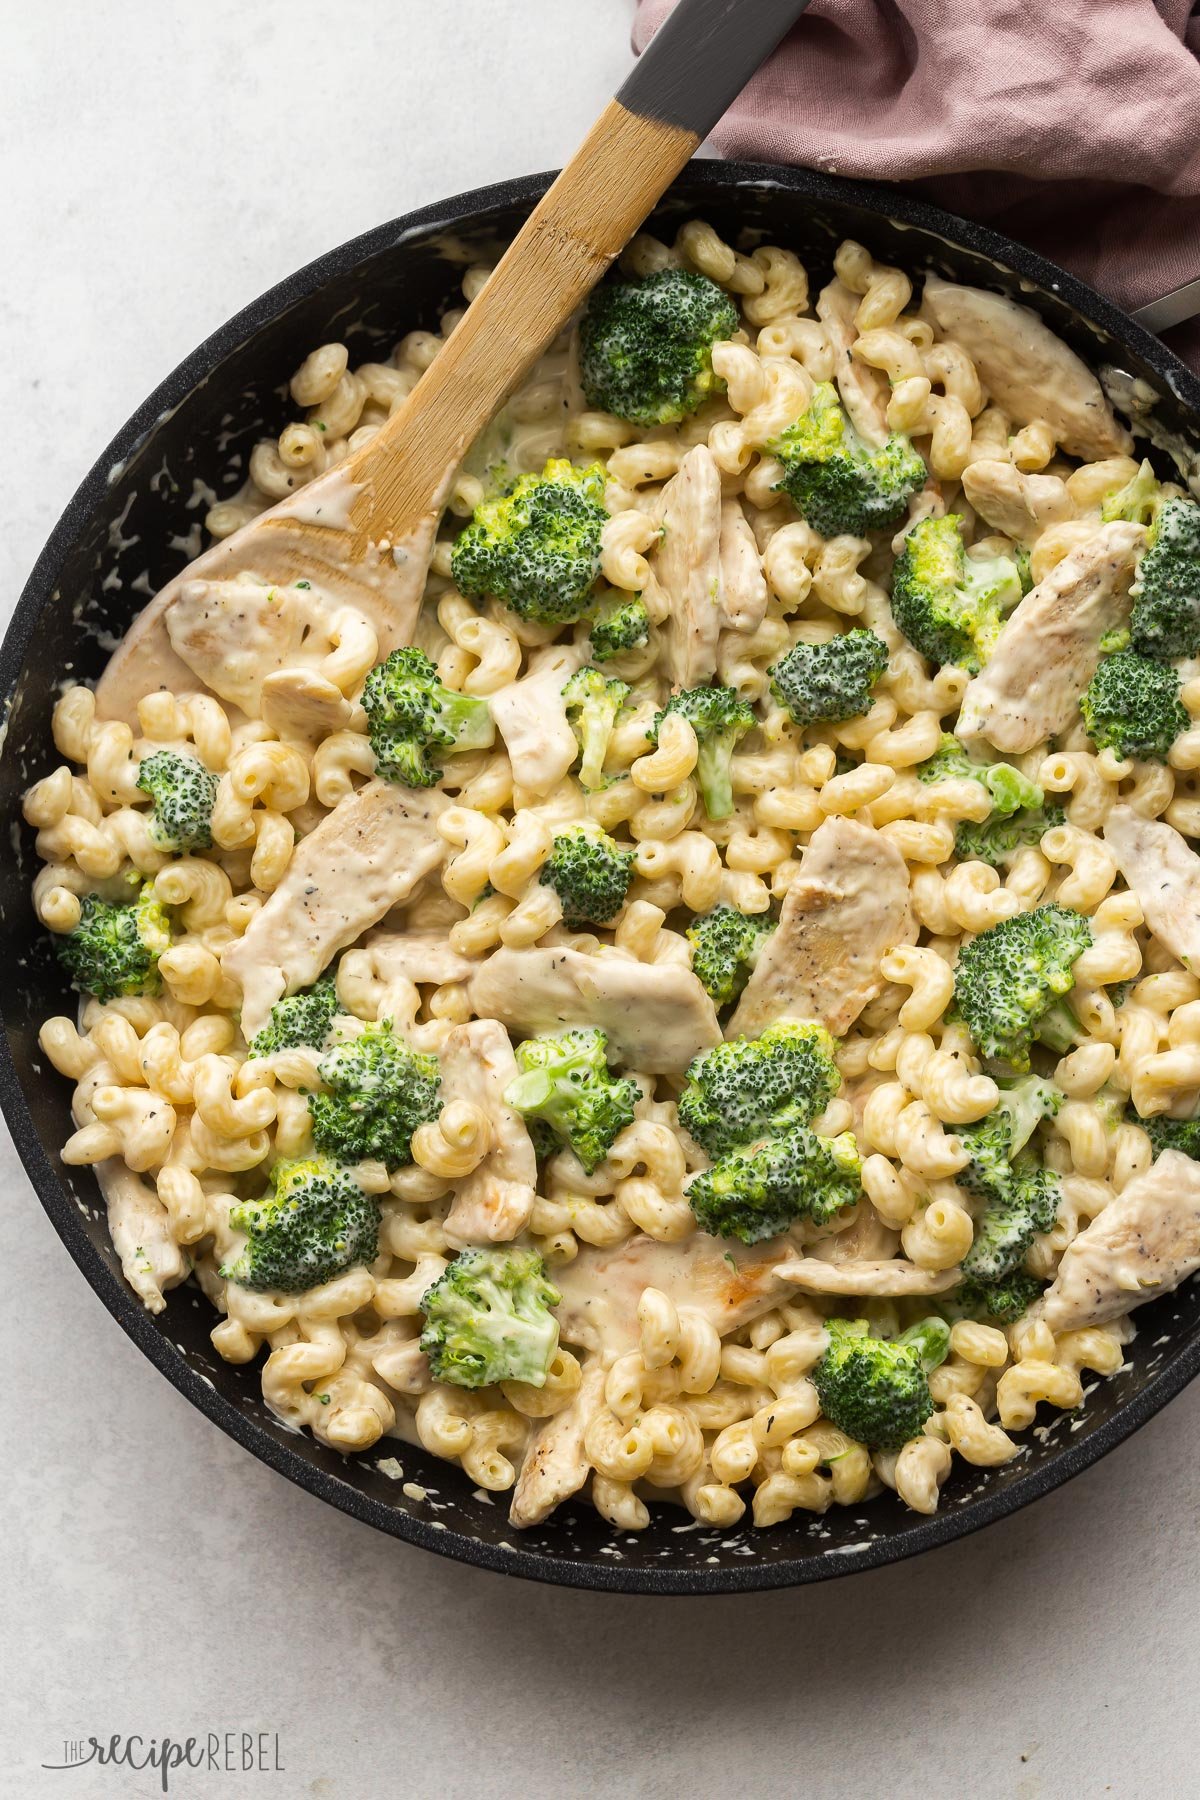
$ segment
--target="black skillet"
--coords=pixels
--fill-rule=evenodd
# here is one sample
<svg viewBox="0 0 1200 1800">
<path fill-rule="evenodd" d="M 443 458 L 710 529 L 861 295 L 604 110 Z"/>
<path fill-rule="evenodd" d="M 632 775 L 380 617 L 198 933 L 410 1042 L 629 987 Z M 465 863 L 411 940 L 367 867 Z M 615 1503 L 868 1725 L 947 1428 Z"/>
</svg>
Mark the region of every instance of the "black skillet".
<svg viewBox="0 0 1200 1800">
<path fill-rule="evenodd" d="M 14 826 L 13 851 L 0 868 L 0 899 L 9 974 L 3 986 L 0 1103 L 36 1193 L 87 1281 L 146 1355 L 223 1430 L 298 1484 L 380 1529 L 454 1558 L 534 1579 L 632 1592 L 715 1593 L 806 1583 L 898 1560 L 970 1532 L 1050 1491 L 1112 1449 L 1175 1395 L 1200 1368 L 1200 1289 L 1193 1285 L 1143 1309 L 1124 1371 L 1095 1387 L 1077 1414 L 1050 1416 L 1019 1459 L 991 1472 L 956 1464 L 935 1518 L 914 1516 L 889 1497 L 815 1519 L 801 1514 L 769 1531 L 707 1529 L 664 1507 L 643 1534 L 614 1533 L 585 1505 L 568 1505 L 540 1527 L 518 1535 L 507 1525 L 503 1496 L 485 1502 L 457 1470 L 409 1446 L 384 1443 L 367 1455 L 345 1458 L 280 1426 L 263 1408 L 256 1370 L 223 1364 L 207 1338 L 215 1316 L 193 1287 L 175 1289 L 162 1316 L 150 1317 L 121 1279 L 91 1172 L 61 1166 L 56 1152 L 72 1130 L 69 1087 L 37 1050 L 38 1022 L 74 1003 L 31 909 L 32 833 Z M 386 224 L 322 257 L 261 297 L 189 356 L 121 429 L 75 494 L 32 572 L 0 651 L 6 729 L 0 757 L 0 804 L 9 821 L 19 820 L 22 789 L 56 765 L 49 720 L 62 678 L 94 679 L 105 660 L 104 646 L 179 565 L 170 543 L 194 524 L 193 480 L 232 489 L 255 440 L 286 422 L 286 381 L 313 345 L 342 338 L 357 362 L 385 354 L 406 329 L 432 326 L 457 293 L 462 258 L 483 258 L 511 237 L 551 179 L 541 175 L 477 190 Z M 836 242 L 850 235 L 886 261 L 1001 290 L 1033 307 L 1093 365 L 1115 364 L 1146 384 L 1162 428 L 1200 446 L 1200 382 L 1157 341 L 1084 285 L 1024 248 L 886 188 L 855 185 L 796 168 L 698 161 L 688 165 L 649 224 L 669 238 L 684 217 L 702 216 L 732 241 L 780 242 L 799 251 L 816 285 L 827 274 Z M 430 1498 L 415 1502 L 377 1465 L 392 1453 Z M 130 1473 L 154 1448 L 132 1431 Z M 63 1317 L 78 1301 L 63 1285 Z"/>
</svg>

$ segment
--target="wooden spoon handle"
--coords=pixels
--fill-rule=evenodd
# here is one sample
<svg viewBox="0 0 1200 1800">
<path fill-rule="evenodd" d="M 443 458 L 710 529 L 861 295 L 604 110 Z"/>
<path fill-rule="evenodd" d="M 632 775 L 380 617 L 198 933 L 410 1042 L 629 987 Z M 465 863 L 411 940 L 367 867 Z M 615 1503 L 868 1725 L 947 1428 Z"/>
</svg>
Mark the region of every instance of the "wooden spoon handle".
<svg viewBox="0 0 1200 1800">
<path fill-rule="evenodd" d="M 344 465 L 347 477 L 362 484 L 353 524 L 367 539 L 396 541 L 443 503 L 447 476 L 621 250 L 737 93 L 807 5 L 809 0 L 681 0 L 619 93 L 606 107 L 578 150 L 542 199 L 439 354 L 403 405 L 372 440 Z"/>
</svg>

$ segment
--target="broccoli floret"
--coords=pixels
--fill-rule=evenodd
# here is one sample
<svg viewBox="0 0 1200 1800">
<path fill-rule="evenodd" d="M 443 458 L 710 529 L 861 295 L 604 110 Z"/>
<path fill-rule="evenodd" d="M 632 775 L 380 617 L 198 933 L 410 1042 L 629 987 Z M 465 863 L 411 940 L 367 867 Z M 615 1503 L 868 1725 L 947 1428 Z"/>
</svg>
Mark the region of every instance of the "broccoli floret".
<svg viewBox="0 0 1200 1800">
<path fill-rule="evenodd" d="M 562 1298 L 546 1277 L 543 1258 L 533 1249 L 508 1248 L 468 1248 L 460 1252 L 437 1281 L 424 1293 L 421 1304 L 426 1323 L 419 1342 L 435 1379 L 468 1388 L 480 1388 L 507 1380 L 543 1387 L 558 1347 L 559 1325 L 550 1309 Z"/>
<path fill-rule="evenodd" d="M 974 1278 L 961 1283 L 954 1296 L 954 1310 L 962 1315 L 1001 1324 L 1013 1323 L 1020 1319 L 1044 1290 L 1045 1283 L 1027 1272 L 1018 1269 L 997 1281 L 987 1282 Z"/>
<path fill-rule="evenodd" d="M 394 1034 L 391 1022 L 387 1020 L 367 1026 L 358 1036 L 339 1038 L 318 1065 L 319 1078 L 332 1092 L 309 1094 L 308 1105 L 315 1144 L 343 1163 L 378 1159 L 391 1171 L 410 1162 L 410 1140 L 417 1127 L 437 1116 L 440 1075 L 436 1057 L 416 1052 Z"/>
<path fill-rule="evenodd" d="M 1190 727 L 1190 718 L 1180 699 L 1180 679 L 1174 668 L 1128 650 L 1102 659 L 1079 703 L 1087 732 L 1099 749 L 1110 748 L 1119 758 L 1165 762 L 1176 738 Z"/>
<path fill-rule="evenodd" d="M 824 1414 L 844 1434 L 874 1449 L 897 1450 L 920 1434 L 934 1407 L 927 1377 L 948 1356 L 950 1327 L 942 1318 L 928 1317 L 890 1341 L 871 1336 L 868 1321 L 832 1319 L 828 1322 L 829 1345 L 811 1373 Z"/>
<path fill-rule="evenodd" d="M 943 732 L 937 752 L 917 767 L 918 779 L 928 784 L 955 779 L 973 779 L 986 788 L 991 799 L 992 817 L 1008 817 L 1022 809 L 1037 809 L 1043 805 L 1044 795 L 1042 788 L 1011 765 L 1003 762 L 989 764 L 973 761 L 958 739 Z"/>
<path fill-rule="evenodd" d="M 1017 1073 L 1029 1069 L 1029 1046 L 1054 1002 L 1074 987 L 1073 963 L 1092 942 L 1091 926 L 1081 914 L 1055 903 L 1004 919 L 977 936 L 960 950 L 955 971 L 955 1008 L 983 1058 L 1007 1061 Z"/>
<path fill-rule="evenodd" d="M 598 664 L 625 653 L 646 646 L 650 625 L 649 614 L 639 595 L 604 603 L 590 621 L 589 631 L 592 660 Z"/>
<path fill-rule="evenodd" d="M 1161 488 L 1150 460 L 1144 460 L 1135 475 L 1124 486 L 1112 490 L 1105 496 L 1101 511 L 1102 522 L 1128 521 L 1150 525 L 1161 502 Z"/>
<path fill-rule="evenodd" d="M 692 947 L 692 969 L 719 1008 L 740 996 L 766 939 L 775 928 L 775 920 L 768 914 L 749 916 L 728 905 L 720 904 L 707 914 L 695 920 L 685 933 Z"/>
<path fill-rule="evenodd" d="M 607 1035 L 596 1028 L 574 1028 L 559 1034 L 529 1039 L 518 1046 L 515 1054 L 520 1074 L 505 1090 L 506 1103 L 545 1125 L 572 1150 L 589 1176 L 603 1160 L 620 1132 L 632 1122 L 641 1091 L 635 1080 L 613 1078 L 606 1061 Z"/>
<path fill-rule="evenodd" d="M 962 1262 L 963 1274 L 988 1284 L 1005 1278 L 1019 1267 L 1036 1234 L 1053 1229 L 1061 1199 L 1061 1187 L 1056 1174 L 1026 1159 L 1018 1159 L 1004 1195 L 988 1200 L 976 1224 L 974 1239 Z"/>
<path fill-rule="evenodd" d="M 552 886 L 560 898 L 567 928 L 575 931 L 589 924 L 608 924 L 622 908 L 630 885 L 635 850 L 624 850 L 598 826 L 578 825 L 565 828 L 554 835 L 551 852 L 540 873 L 541 884 Z"/>
<path fill-rule="evenodd" d="M 1010 817 L 994 815 L 982 824 L 966 820 L 960 821 L 955 830 L 955 852 L 960 859 L 982 861 L 993 867 L 1001 866 L 1009 861 L 1024 847 L 1038 844 L 1045 833 L 1064 824 L 1065 815 L 1062 806 L 1052 804 L 1048 806 L 1018 811 Z"/>
<path fill-rule="evenodd" d="M 894 567 L 891 603 L 895 623 L 921 654 L 938 665 L 955 665 L 975 675 L 990 656 L 1000 632 L 1004 607 L 1020 598 L 1020 577 L 1016 566 L 1009 557 L 968 558 L 960 531 L 961 519 L 955 514 L 923 519 L 908 533 Z"/>
<path fill-rule="evenodd" d="M 903 518 L 910 495 L 926 484 L 926 466 L 906 435 L 892 434 L 881 448 L 872 449 L 861 440 L 844 412 L 832 382 L 815 386 L 808 409 L 801 418 L 764 446 L 784 464 L 784 475 L 776 487 L 789 495 L 804 519 L 823 536 L 860 535 L 895 525 Z"/>
<path fill-rule="evenodd" d="M 752 1244 L 784 1233 L 798 1218 L 825 1225 L 837 1212 L 855 1204 L 861 1196 L 861 1161 L 856 1140 L 849 1131 L 827 1139 L 798 1124 L 752 1149 L 738 1149 L 718 1159 L 711 1168 L 692 1178 L 686 1195 L 699 1224 L 706 1232 Z"/>
<path fill-rule="evenodd" d="M 1056 1115 L 1064 1099 L 1060 1090 L 1035 1076 L 1028 1076 L 1002 1091 L 997 1106 L 983 1120 L 961 1127 L 960 1135 L 972 1158 L 957 1178 L 964 1188 L 985 1200 L 972 1244 L 962 1261 L 965 1276 L 989 1285 L 1008 1278 L 1023 1259 L 1036 1233 L 1052 1229 L 1062 1192 L 1056 1174 L 1042 1167 L 1026 1147 L 1041 1122 Z"/>
<path fill-rule="evenodd" d="M 400 647 L 367 674 L 361 700 L 367 715 L 369 743 L 376 756 L 378 775 L 386 781 L 416 789 L 434 785 L 443 772 L 438 752 L 456 753 L 486 748 L 494 743 L 495 730 L 487 700 L 457 693 L 441 684 L 435 663 L 416 647 Z"/>
<path fill-rule="evenodd" d="M 597 669 L 585 666 L 571 676 L 562 689 L 569 721 L 580 745 L 581 755 L 579 777 L 582 787 L 597 791 L 604 786 L 604 764 L 618 716 L 630 691 L 626 682 L 607 678 Z"/>
<path fill-rule="evenodd" d="M 296 1047 L 324 1048 L 338 1005 L 334 975 L 330 972 L 311 987 L 279 1001 L 272 1007 L 269 1023 L 251 1039 L 247 1056 L 253 1059 Z"/>
<path fill-rule="evenodd" d="M 967 1190 L 988 1198 L 1007 1195 L 1018 1178 L 1013 1166 L 1042 1121 L 1057 1115 L 1064 1099 L 1060 1089 L 1032 1074 L 1001 1090 L 997 1105 L 983 1119 L 959 1128 L 960 1139 L 972 1158 L 957 1178 Z"/>
<path fill-rule="evenodd" d="M 712 345 L 732 336 L 738 327 L 738 314 L 732 301 L 709 278 L 677 268 L 667 268 L 635 281 L 604 284 L 593 291 L 580 327 L 580 374 L 588 404 L 641 426 L 675 424 L 696 410 L 709 395 L 724 388 L 712 365 Z"/>
<path fill-rule="evenodd" d="M 872 702 L 872 690 L 888 664 L 887 646 L 870 630 L 857 628 L 819 644 L 797 643 L 783 658 L 768 670 L 773 694 L 797 725 L 846 720 L 867 714 Z"/>
<path fill-rule="evenodd" d="M 155 897 L 152 883 L 146 882 L 133 902 L 113 905 L 92 893 L 82 899 L 80 921 L 68 935 L 55 939 L 58 957 L 76 988 L 106 1002 L 123 996 L 150 996 L 162 991 L 157 962 L 171 942 L 169 917 Z"/>
<path fill-rule="evenodd" d="M 212 847 L 211 817 L 218 790 L 218 778 L 196 756 L 166 749 L 153 753 L 140 762 L 136 786 L 153 798 L 152 820 L 149 830 L 152 841 L 161 849 L 173 851 L 190 851 Z"/>
<path fill-rule="evenodd" d="M 648 738 L 657 747 L 662 720 L 670 713 L 680 713 L 692 725 L 698 744 L 697 780 L 708 817 L 715 819 L 727 818 L 734 810 L 731 763 L 738 742 L 756 723 L 753 708 L 730 687 L 712 684 L 674 693 L 664 709 L 657 714 Z"/>
<path fill-rule="evenodd" d="M 451 558 L 452 576 L 464 595 L 495 596 L 524 619 L 557 627 L 581 618 L 600 572 L 601 534 L 608 517 L 603 501 L 606 475 L 600 464 L 581 469 L 561 458 L 548 461 L 541 475 L 523 474 L 504 497 L 483 502 L 455 543 Z"/>
<path fill-rule="evenodd" d="M 1200 654 L 1200 506 L 1191 501 L 1176 497 L 1161 504 L 1150 531 L 1148 546 L 1140 559 L 1131 592 L 1134 599 L 1131 626 L 1132 647 L 1142 655 L 1164 661 Z"/>
<path fill-rule="evenodd" d="M 270 1189 L 262 1199 L 233 1205 L 229 1215 L 231 1227 L 248 1235 L 240 1255 L 220 1270 L 221 1276 L 249 1289 L 299 1293 L 324 1283 L 351 1267 L 371 1262 L 377 1253 L 380 1212 L 377 1200 L 363 1192 L 349 1172 L 326 1157 L 277 1162 L 270 1175 Z"/>
<path fill-rule="evenodd" d="M 757 1038 L 738 1037 L 701 1053 L 690 1064 L 678 1105 L 680 1123 L 714 1159 L 765 1136 L 774 1136 L 796 1125 L 807 1125 L 825 1107 L 841 1085 L 833 1038 L 821 1024 L 783 1019 L 772 1024 Z"/>
<path fill-rule="evenodd" d="M 1149 1137 L 1156 1157 L 1166 1149 L 1176 1150 L 1196 1160 L 1200 1160 L 1200 1119 L 1177 1119 L 1159 1115 L 1144 1118 L 1130 1106 L 1126 1115 L 1131 1122 L 1139 1126 Z"/>
</svg>

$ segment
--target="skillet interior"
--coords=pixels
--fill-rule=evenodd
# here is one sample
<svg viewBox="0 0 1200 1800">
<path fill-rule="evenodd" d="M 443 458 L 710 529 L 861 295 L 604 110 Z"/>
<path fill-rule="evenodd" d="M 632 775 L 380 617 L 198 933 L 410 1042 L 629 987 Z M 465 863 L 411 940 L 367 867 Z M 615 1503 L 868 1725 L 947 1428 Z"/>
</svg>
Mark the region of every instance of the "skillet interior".
<svg viewBox="0 0 1200 1800">
<path fill-rule="evenodd" d="M 933 1520 L 906 1512 L 892 1497 L 763 1531 L 715 1531 L 661 1507 L 645 1533 L 615 1533 L 586 1506 L 566 1506 L 542 1527 L 517 1535 L 507 1524 L 504 1497 L 482 1497 L 458 1470 L 406 1445 L 384 1444 L 348 1459 L 280 1425 L 263 1407 L 257 1379 L 215 1356 L 208 1337 L 215 1315 L 191 1286 L 174 1290 L 166 1313 L 152 1320 L 122 1281 L 91 1172 L 61 1166 L 56 1150 L 70 1133 L 69 1088 L 37 1050 L 37 1022 L 74 1004 L 31 909 L 32 832 L 13 825 L 14 853 L 0 865 L 0 910 L 11 973 L 0 998 L 7 1040 L 0 1047 L 0 1103 L 36 1192 L 83 1274 L 132 1338 L 189 1399 L 239 1442 L 303 1487 L 379 1528 L 443 1554 L 533 1579 L 638 1592 L 707 1593 L 799 1584 L 897 1560 L 969 1532 L 1057 1486 L 1123 1440 L 1200 1369 L 1200 1289 L 1193 1285 L 1141 1311 L 1139 1335 L 1120 1374 L 1094 1386 L 1078 1414 L 1054 1415 L 1015 1462 L 985 1473 L 957 1463 Z M 269 292 L 204 343 L 134 415 L 80 487 L 32 573 L 0 653 L 0 688 L 7 704 L 0 753 L 0 807 L 17 822 L 23 788 L 55 766 L 49 719 L 64 676 L 90 681 L 144 600 L 197 551 L 206 502 L 195 482 L 236 485 L 254 439 L 286 422 L 286 381 L 312 346 L 344 338 L 360 362 L 457 301 L 457 268 L 510 238 L 550 179 L 540 175 L 472 192 L 385 226 L 330 253 Z M 733 241 L 779 241 L 799 251 L 816 285 L 827 276 L 833 247 L 847 235 L 914 273 L 932 265 L 954 279 L 1002 289 L 1036 310 L 1093 365 L 1114 363 L 1151 386 L 1160 423 L 1200 447 L 1200 383 L 1159 343 L 1062 271 L 1008 241 L 893 192 L 781 167 L 698 161 L 687 169 L 656 214 L 668 236 L 682 216 L 702 215 Z M 430 1497 L 416 1503 L 377 1464 L 392 1451 Z M 150 1449 L 133 1440 L 131 1463 Z"/>
</svg>

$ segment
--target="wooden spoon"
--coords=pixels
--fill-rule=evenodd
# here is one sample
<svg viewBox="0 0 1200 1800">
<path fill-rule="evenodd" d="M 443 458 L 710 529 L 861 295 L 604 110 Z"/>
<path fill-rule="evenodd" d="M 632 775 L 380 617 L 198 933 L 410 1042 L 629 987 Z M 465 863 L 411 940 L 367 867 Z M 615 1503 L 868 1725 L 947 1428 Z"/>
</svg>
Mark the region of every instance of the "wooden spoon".
<svg viewBox="0 0 1200 1800">
<path fill-rule="evenodd" d="M 303 578 L 322 594 L 325 607 L 353 606 L 370 620 L 378 635 L 380 656 L 411 639 L 441 510 L 462 458 L 516 385 L 550 344 L 745 84 L 805 8 L 809 0 L 682 0 L 532 214 L 453 333 L 406 400 L 369 441 L 336 466 L 201 555 L 156 596 L 132 625 L 97 685 L 100 715 L 136 724 L 136 701 L 154 689 L 194 690 L 198 673 L 176 655 L 166 628 L 166 614 L 188 583 L 228 580 L 239 575 L 282 587 Z M 204 589 L 190 589 L 189 660 L 216 671 L 232 647 L 216 623 L 206 643 Z"/>
</svg>

